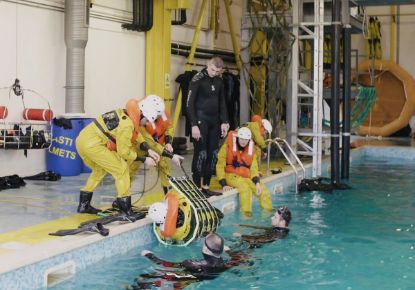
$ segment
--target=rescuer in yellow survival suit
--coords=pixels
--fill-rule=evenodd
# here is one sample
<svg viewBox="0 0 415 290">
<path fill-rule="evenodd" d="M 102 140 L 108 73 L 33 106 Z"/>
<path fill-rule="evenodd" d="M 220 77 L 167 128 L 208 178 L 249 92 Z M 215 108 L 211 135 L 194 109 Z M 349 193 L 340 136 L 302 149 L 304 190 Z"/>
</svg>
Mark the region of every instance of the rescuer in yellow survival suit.
<svg viewBox="0 0 415 290">
<path fill-rule="evenodd" d="M 132 143 L 141 138 L 139 135 L 139 130 L 141 115 L 151 122 L 155 121 L 159 114 L 159 104 L 147 98 L 140 100 L 132 99 L 127 102 L 126 109 L 117 109 L 100 116 L 81 131 L 76 141 L 77 150 L 86 165 L 92 169 L 92 171 L 85 185 L 80 192 L 80 196 L 79 205 L 77 209 L 78 213 L 86 213 L 95 214 L 99 211 L 90 204 L 92 198 L 93 192 L 108 172 L 114 177 L 117 194 L 117 204 L 119 209 L 128 216 L 132 217 L 133 213 L 131 209 L 130 179 L 128 167 L 129 163 L 135 160 L 139 160 L 149 165 L 154 166 L 159 160 L 159 155 L 150 149 L 147 143 L 142 138 L 139 145 L 142 150 L 146 151 L 150 157 L 139 157 L 132 147 Z"/>
<path fill-rule="evenodd" d="M 159 173 L 163 190 L 166 195 L 169 189 L 168 175 L 170 175 L 170 167 L 168 161 L 169 157 L 178 167 L 184 158 L 181 156 L 173 153 L 173 148 L 171 144 L 173 137 L 173 128 L 171 124 L 170 114 L 165 109 L 163 100 L 160 97 L 153 95 L 147 97 L 158 98 L 158 101 L 163 102 L 163 111 L 157 118 L 154 123 L 150 122 L 146 119 L 142 119 L 140 129 L 140 134 L 149 145 L 150 148 L 158 154 L 162 156 L 158 164 Z M 141 161 L 131 162 L 130 169 L 130 175 L 132 181 L 136 173 L 141 165 Z M 146 152 L 142 151 L 139 147 L 133 147 L 137 149 L 137 154 L 140 156 L 145 156 Z"/>
<path fill-rule="evenodd" d="M 261 152 L 267 148 L 267 146 L 265 141 L 267 138 L 267 133 L 269 137 L 270 135 L 271 137 L 272 130 L 272 126 L 270 122 L 266 119 L 264 119 L 260 116 L 258 115 L 253 115 L 251 118 L 251 122 L 247 122 L 246 125 L 251 131 L 252 135 L 252 138 L 255 143 L 256 147 L 256 153 L 258 164 L 258 168 L 259 168 L 261 156 Z"/>
<path fill-rule="evenodd" d="M 260 204 L 263 209 L 272 211 L 272 204 L 270 194 L 264 185 L 260 183 L 257 158 L 255 151 L 255 144 L 251 138 L 253 133 L 246 127 L 238 128 L 238 132 L 232 132 L 228 134 L 227 140 L 222 146 L 218 154 L 218 159 L 216 167 L 216 171 L 217 177 L 224 191 L 232 190 L 232 186 L 239 191 L 240 211 L 244 213 L 248 217 L 252 216 L 252 195 L 257 196 Z"/>
</svg>

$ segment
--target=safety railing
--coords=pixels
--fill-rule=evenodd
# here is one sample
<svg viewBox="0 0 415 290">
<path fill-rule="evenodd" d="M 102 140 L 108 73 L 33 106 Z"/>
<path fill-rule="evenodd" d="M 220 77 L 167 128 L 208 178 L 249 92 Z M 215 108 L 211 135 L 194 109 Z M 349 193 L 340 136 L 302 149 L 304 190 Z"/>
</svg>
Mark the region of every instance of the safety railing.
<svg viewBox="0 0 415 290">
<path fill-rule="evenodd" d="M 268 139 L 267 138 L 266 143 L 268 143 L 267 166 L 268 171 L 270 167 L 270 153 L 272 144 L 275 144 L 287 161 L 294 171 L 295 173 L 295 192 L 298 193 L 298 186 L 299 180 L 298 175 L 299 177 L 299 171 L 293 162 L 290 157 L 284 150 L 280 143 L 283 143 L 288 149 L 295 160 L 300 166 L 302 171 L 303 171 L 303 175 L 302 178 L 306 178 L 306 172 L 304 167 L 301 161 L 295 152 L 288 143 L 287 141 L 281 138 L 278 137 L 273 139 Z"/>
</svg>

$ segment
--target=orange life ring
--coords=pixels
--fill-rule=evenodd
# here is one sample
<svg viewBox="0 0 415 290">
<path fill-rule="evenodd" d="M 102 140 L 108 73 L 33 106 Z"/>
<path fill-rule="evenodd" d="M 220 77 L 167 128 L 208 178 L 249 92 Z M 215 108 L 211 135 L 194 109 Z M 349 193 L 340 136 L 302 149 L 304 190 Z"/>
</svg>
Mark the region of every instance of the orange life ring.
<svg viewBox="0 0 415 290">
<path fill-rule="evenodd" d="M 8 110 L 7 107 L 3 106 L 0 106 L 0 119 L 4 119 L 6 118 L 8 114 Z"/>
<path fill-rule="evenodd" d="M 165 221 L 164 225 L 164 229 L 161 233 L 165 238 L 169 238 L 173 236 L 175 234 L 176 230 L 177 221 L 178 215 L 179 203 L 179 199 L 177 195 L 172 192 L 170 192 L 166 194 L 165 200 L 167 203 L 167 212 Z"/>
</svg>

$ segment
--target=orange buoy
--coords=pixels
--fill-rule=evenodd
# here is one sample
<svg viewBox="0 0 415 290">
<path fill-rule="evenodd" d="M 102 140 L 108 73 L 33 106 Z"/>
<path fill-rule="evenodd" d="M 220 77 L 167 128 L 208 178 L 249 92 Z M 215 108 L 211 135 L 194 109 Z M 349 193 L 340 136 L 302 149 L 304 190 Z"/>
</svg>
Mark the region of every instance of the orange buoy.
<svg viewBox="0 0 415 290">
<path fill-rule="evenodd" d="M 53 113 L 52 110 L 48 109 L 24 109 L 23 114 L 23 118 L 26 120 L 30 120 L 47 121 L 51 121 L 53 117 Z"/>
<path fill-rule="evenodd" d="M 3 106 L 0 106 L 0 119 L 5 119 L 8 115 L 8 111 L 7 107 Z"/>
<path fill-rule="evenodd" d="M 165 199 L 167 202 L 167 211 L 166 218 L 164 224 L 164 231 L 162 231 L 162 235 L 166 238 L 170 238 L 174 235 L 176 231 L 178 214 L 179 203 L 179 199 L 177 195 L 173 192 L 171 191 L 166 195 Z"/>
</svg>

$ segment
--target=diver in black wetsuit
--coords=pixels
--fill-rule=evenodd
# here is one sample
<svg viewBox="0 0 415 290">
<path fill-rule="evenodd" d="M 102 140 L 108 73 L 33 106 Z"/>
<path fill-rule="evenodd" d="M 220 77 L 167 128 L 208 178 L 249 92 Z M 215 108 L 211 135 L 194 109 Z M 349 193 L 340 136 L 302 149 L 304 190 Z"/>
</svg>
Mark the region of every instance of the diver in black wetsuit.
<svg viewBox="0 0 415 290">
<path fill-rule="evenodd" d="M 235 266 L 245 263 L 250 264 L 250 256 L 240 251 L 232 251 L 224 245 L 224 239 L 217 234 L 211 233 L 206 236 L 202 251 L 204 258 L 200 260 L 185 260 L 181 262 L 172 262 L 161 259 L 155 256 L 152 252 L 144 250 L 141 254 L 155 263 L 155 264 L 170 268 L 177 268 L 169 270 L 168 269 L 146 274 L 141 274 L 136 281 L 136 285 L 129 286 L 127 289 L 150 289 L 153 287 L 162 287 L 166 281 L 172 282 L 174 289 L 181 289 L 195 282 L 206 280 L 214 279 L 221 273 Z M 224 261 L 221 255 L 225 250 L 232 259 Z"/>
<path fill-rule="evenodd" d="M 208 190 L 211 177 L 214 171 L 216 163 L 216 157 L 219 146 L 220 137 L 226 137 L 229 128 L 227 111 L 224 93 L 224 86 L 222 78 L 219 76 L 223 66 L 223 62 L 221 58 L 217 57 L 213 57 L 208 63 L 206 68 L 194 76 L 189 86 L 189 90 L 186 102 L 187 115 L 191 125 L 192 139 L 194 146 L 194 153 L 192 163 L 192 175 L 194 183 L 208 196 L 216 194 Z"/>
<path fill-rule="evenodd" d="M 239 233 L 234 233 L 233 235 L 241 239 L 241 241 L 249 243 L 250 248 L 255 248 L 260 247 L 264 244 L 269 243 L 287 236 L 289 232 L 288 226 L 291 220 L 292 215 L 289 209 L 285 206 L 279 208 L 271 218 L 271 223 L 272 227 L 266 227 L 251 225 L 241 225 L 241 226 L 253 228 L 262 230 L 262 232 L 249 235 L 243 235 Z"/>
</svg>

